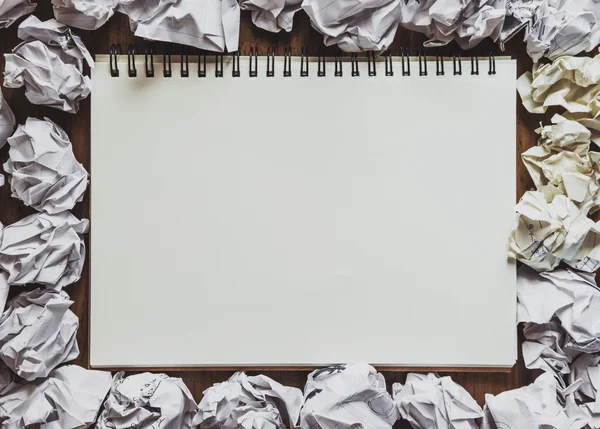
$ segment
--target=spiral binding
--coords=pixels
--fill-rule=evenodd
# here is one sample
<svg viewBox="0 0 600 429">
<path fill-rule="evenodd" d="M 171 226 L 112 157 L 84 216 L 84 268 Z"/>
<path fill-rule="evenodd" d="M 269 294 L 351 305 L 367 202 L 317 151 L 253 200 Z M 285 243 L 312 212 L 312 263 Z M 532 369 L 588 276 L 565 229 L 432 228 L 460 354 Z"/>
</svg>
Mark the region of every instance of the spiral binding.
<svg viewBox="0 0 600 429">
<path fill-rule="evenodd" d="M 335 65 L 334 76 L 339 77 L 343 77 L 342 60 L 342 58 L 339 54 L 335 56 Z"/>
<path fill-rule="evenodd" d="M 137 45 L 133 44 L 128 46 L 127 53 L 128 77 L 137 77 L 138 73 L 136 68 L 135 57 L 140 53 Z M 152 45 L 148 45 L 145 49 L 144 57 L 145 61 L 145 74 L 147 78 L 155 78 L 154 61 L 155 50 Z M 118 59 L 122 52 L 120 44 L 112 44 L 110 48 L 110 72 L 112 77 L 119 77 Z M 257 77 L 259 72 L 259 65 L 258 61 L 259 53 L 258 46 L 249 49 L 249 77 Z M 182 47 L 180 54 L 180 76 L 184 78 L 189 77 L 189 51 L 188 47 Z M 275 47 L 267 48 L 266 61 L 266 77 L 275 77 Z M 400 55 L 402 76 L 411 76 L 410 56 L 407 48 L 401 48 Z M 171 49 L 168 45 L 163 52 L 163 77 L 172 78 Z M 300 77 L 309 77 L 309 57 L 307 48 L 303 47 L 300 52 Z M 282 73 L 284 77 L 292 77 L 292 48 L 288 46 L 284 50 L 284 65 Z M 419 67 L 419 76 L 428 76 L 428 58 L 424 50 L 420 49 L 417 54 Z M 367 52 L 366 57 L 368 76 L 373 77 L 377 76 L 377 60 L 374 52 Z M 388 50 L 382 54 L 385 70 L 385 76 L 394 76 L 392 51 Z M 326 77 L 326 57 L 322 48 L 317 55 L 317 77 Z M 241 76 L 240 61 L 241 52 L 230 53 L 232 65 L 232 77 L 236 78 Z M 343 77 L 343 53 L 339 51 L 334 56 L 334 77 Z M 351 70 L 351 76 L 356 77 L 360 76 L 360 56 L 353 52 L 350 56 Z M 219 78 L 223 77 L 224 63 L 224 54 L 215 54 L 215 77 Z M 206 78 L 206 53 L 199 53 L 198 58 L 198 78 Z M 461 56 L 456 54 L 452 56 L 453 74 L 458 77 L 463 74 Z M 443 56 L 435 54 L 436 76 L 445 76 L 445 62 Z M 496 75 L 496 62 L 494 52 L 488 52 L 488 75 Z M 480 75 L 479 58 L 475 55 L 470 57 L 471 75 Z"/>
<path fill-rule="evenodd" d="M 428 75 L 427 64 L 427 58 L 424 52 L 424 50 L 419 50 L 418 54 L 419 66 L 419 76 L 426 76 Z"/>
<path fill-rule="evenodd" d="M 385 67 L 385 75 L 388 76 L 392 76 L 394 75 L 393 70 L 393 65 L 391 52 L 389 50 L 384 53 Z"/>
<path fill-rule="evenodd" d="M 128 48 L 128 76 L 131 77 L 137 77 L 137 72 L 135 64 L 135 55 L 137 54 L 138 50 L 138 49 L 137 45 L 129 45 Z"/>
<path fill-rule="evenodd" d="M 110 48 L 109 55 L 110 53 L 110 66 L 111 76 L 114 77 L 119 77 L 118 60 L 118 55 L 122 54 L 121 46 L 118 44 L 112 44 Z"/>
<path fill-rule="evenodd" d="M 435 59 L 436 61 L 436 75 L 439 76 L 445 76 L 444 63 L 443 57 L 436 55 Z"/>
<path fill-rule="evenodd" d="M 189 76 L 189 58 L 188 49 L 187 47 L 183 47 L 181 52 L 180 65 L 180 76 L 183 78 L 188 78 Z M 185 61 L 184 59 L 185 56 Z"/>
<path fill-rule="evenodd" d="M 477 56 L 474 56 L 476 57 L 471 56 L 471 75 L 479 75 L 479 61 Z"/>
<path fill-rule="evenodd" d="M 283 76 L 286 77 L 290 77 L 292 76 L 291 67 L 291 47 L 287 47 L 284 51 L 284 65 Z"/>
<path fill-rule="evenodd" d="M 223 55 L 216 55 L 215 58 L 215 77 L 220 78 L 224 77 L 223 76 Z"/>
<path fill-rule="evenodd" d="M 304 46 L 301 51 L 301 65 L 300 76 L 303 77 L 308 77 L 309 75 L 308 49 Z"/>
<path fill-rule="evenodd" d="M 488 74 L 491 75 L 495 75 L 496 73 L 495 60 L 495 56 L 493 52 L 490 52 L 488 57 L 489 61 L 489 69 Z"/>
<path fill-rule="evenodd" d="M 170 48 L 166 49 L 163 55 L 163 77 L 168 78 L 172 77 L 171 59 L 171 55 Z"/>
<path fill-rule="evenodd" d="M 233 63 L 232 72 L 232 77 L 240 77 L 240 55 L 238 50 L 236 53 L 232 54 Z"/>
<path fill-rule="evenodd" d="M 198 78 L 202 78 L 206 77 L 206 54 L 199 54 L 198 57 Z"/>
<path fill-rule="evenodd" d="M 406 48 L 402 48 L 401 50 L 402 64 L 402 75 L 405 76 L 410 76 L 410 59 L 408 51 Z M 405 66 L 405 59 L 406 61 L 406 69 Z"/>
<path fill-rule="evenodd" d="M 154 50 L 151 44 L 150 46 L 145 49 L 145 67 L 146 77 L 149 78 L 153 78 L 154 76 L 154 64 L 153 60 Z M 150 61 L 147 60 L 150 58 Z"/>
<path fill-rule="evenodd" d="M 274 77 L 274 56 L 275 48 L 268 48 L 267 51 L 267 65 L 266 76 L 269 77 Z"/>
<path fill-rule="evenodd" d="M 356 53 L 352 53 L 351 56 L 351 74 L 353 77 L 356 76 L 360 76 L 359 69 L 358 61 L 358 57 Z"/>
<path fill-rule="evenodd" d="M 453 67 L 454 75 L 462 75 L 462 61 L 460 55 L 453 55 Z"/>
<path fill-rule="evenodd" d="M 258 75 L 258 58 L 259 54 L 258 47 L 253 48 L 250 48 L 249 61 L 249 76 L 252 77 L 257 77 Z M 254 58 L 254 62 L 253 64 L 253 60 Z"/>
<path fill-rule="evenodd" d="M 376 74 L 376 68 L 375 53 L 371 51 L 367 53 L 368 69 L 368 76 L 372 77 L 377 75 Z"/>
<path fill-rule="evenodd" d="M 320 77 L 325 77 L 326 75 L 326 65 L 325 56 L 322 49 L 319 51 L 318 58 L 318 71 L 317 76 Z"/>
</svg>

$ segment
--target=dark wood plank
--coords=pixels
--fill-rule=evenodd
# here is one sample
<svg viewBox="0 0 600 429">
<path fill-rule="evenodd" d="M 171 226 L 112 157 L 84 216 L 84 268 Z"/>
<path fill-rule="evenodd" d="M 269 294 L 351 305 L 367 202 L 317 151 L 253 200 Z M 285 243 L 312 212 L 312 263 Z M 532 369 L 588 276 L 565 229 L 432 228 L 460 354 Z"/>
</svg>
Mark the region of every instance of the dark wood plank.
<svg viewBox="0 0 600 429">
<path fill-rule="evenodd" d="M 81 102 L 80 113 L 73 115 L 45 107 L 32 105 L 25 99 L 23 89 L 13 90 L 2 89 L 20 124 L 29 116 L 41 118 L 47 116 L 64 128 L 71 139 L 76 157 L 89 171 L 90 165 L 90 99 Z M 261 53 L 265 53 L 268 47 L 274 47 L 280 56 L 286 46 L 290 46 L 297 55 L 304 46 L 308 47 L 310 55 L 316 55 L 322 46 L 322 36 L 312 29 L 307 16 L 302 13 L 296 15 L 294 29 L 291 33 L 272 34 L 256 28 L 252 25 L 249 14 L 243 13 L 240 37 L 240 48 L 242 53 L 248 53 L 250 47 L 258 47 Z M 484 394 L 489 393 L 494 394 L 528 384 L 533 380 L 533 374 L 525 369 L 521 359 L 518 365 L 507 373 L 470 372 L 452 373 L 452 377 L 469 391 L 480 404 L 484 404 Z M 137 43 L 143 49 L 146 42 L 133 36 L 126 17 L 116 14 L 105 26 L 94 32 L 75 30 L 93 54 L 108 54 L 110 44 L 118 42 L 125 48 L 130 43 Z M 88 365 L 88 335 L 89 261 L 86 262 L 82 280 L 66 288 L 74 302 L 72 309 L 79 316 L 80 322 L 78 337 L 81 353 L 75 363 L 84 366 Z M 201 397 L 202 391 L 214 383 L 222 381 L 231 376 L 232 370 L 172 371 L 173 376 L 182 377 L 198 401 Z M 527 148 L 535 144 L 536 138 L 534 131 L 541 118 L 528 114 L 518 101 L 517 145 L 519 154 Z M 0 221 L 6 225 L 19 220 L 34 211 L 23 206 L 18 200 L 11 198 L 9 186 L 0 187 L 0 205 L 2 209 Z M 391 48 L 396 55 L 401 47 L 408 47 L 411 53 L 416 53 L 425 39 L 423 35 L 400 29 Z M 277 370 L 264 373 L 285 384 L 302 388 L 305 382 L 308 371 Z M 506 54 L 519 59 L 519 74 L 530 69 L 532 64 L 524 49 L 524 44 L 515 38 L 508 45 Z M 17 43 L 17 24 L 0 31 L 0 53 L 9 52 Z M 533 186 L 518 156 L 517 157 L 518 167 L 517 176 L 518 184 L 515 198 Z M 499 55 L 496 45 L 487 40 L 472 51 L 483 58 L 492 49 Z M 50 2 L 40 2 L 36 15 L 43 20 L 53 17 Z M 90 200 L 87 194 L 84 202 L 77 205 L 73 213 L 79 217 L 89 217 Z M 383 371 L 391 389 L 392 382 L 405 380 L 406 372 Z M 437 50 L 427 51 L 431 56 L 435 51 L 448 56 L 458 51 L 458 47 L 453 44 Z M 6 161 L 8 151 L 5 147 L 0 153 L 0 161 Z M 336 48 L 327 48 L 326 53 L 331 54 L 336 53 Z M 3 57 L 0 61 L 0 70 L 5 70 Z M 20 290 L 15 287 L 10 291 L 13 295 Z M 403 423 L 399 423 L 399 427 L 408 427 Z M 400 331 L 397 340 L 402 341 Z M 482 136 L 482 147 L 486 137 Z"/>
</svg>

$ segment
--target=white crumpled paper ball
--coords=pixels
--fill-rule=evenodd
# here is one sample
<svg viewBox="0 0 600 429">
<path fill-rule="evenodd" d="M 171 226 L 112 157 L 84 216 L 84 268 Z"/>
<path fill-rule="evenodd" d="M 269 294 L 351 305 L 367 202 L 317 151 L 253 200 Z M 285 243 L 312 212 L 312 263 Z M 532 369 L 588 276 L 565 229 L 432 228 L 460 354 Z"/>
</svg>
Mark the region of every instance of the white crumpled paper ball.
<svg viewBox="0 0 600 429">
<path fill-rule="evenodd" d="M 66 133 L 49 119 L 41 120 L 29 117 L 24 125 L 20 125 L 12 136 L 8 140 L 10 147 L 8 160 L 4 165 L 5 172 L 9 174 L 9 182 L 11 186 L 12 196 L 21 200 L 25 205 L 30 206 L 37 210 L 53 214 L 73 209 L 76 203 L 82 201 L 88 182 L 88 173 L 85 169 L 75 158 L 70 141 Z"/>
<path fill-rule="evenodd" d="M 104 404 L 104 408 L 96 426 L 97 429 L 128 429 L 132 428 L 145 429 L 159 428 L 164 429 L 190 429 L 192 425 L 192 420 L 197 411 L 197 407 L 191 393 L 180 378 L 172 378 L 165 374 L 154 374 L 146 372 L 125 377 L 123 372 L 119 372 L 114 377 L 110 393 Z"/>
<path fill-rule="evenodd" d="M 374 0 L 345 2 L 341 1 L 337 2 L 326 0 L 304 0 L 301 6 L 308 15 L 311 21 L 311 25 L 324 36 L 324 42 L 326 46 L 336 45 L 345 52 L 379 51 L 385 51 L 392 43 L 397 30 L 401 14 L 401 4 L 406 0 Z"/>
<path fill-rule="evenodd" d="M 426 374 L 408 373 L 405 384 L 393 383 L 393 396 L 402 417 L 410 422 L 411 426 L 416 429 L 424 429 L 435 428 L 439 429 L 468 428 L 478 429 L 475 420 L 483 416 L 483 410 L 467 391 L 449 377 L 439 377 L 433 373 Z"/>
<path fill-rule="evenodd" d="M 70 26 L 86 30 L 95 30 L 99 28 L 103 25 L 113 16 L 115 8 L 119 5 L 120 0 L 52 0 L 54 15 L 57 21 Z"/>
<path fill-rule="evenodd" d="M 47 377 L 50 372 L 59 365 L 74 359 L 79 355 L 76 335 L 79 324 L 77 316 L 69 308 L 73 303 L 65 292 L 39 288 L 30 292 L 24 292 L 14 298 L 10 301 L 7 309 L 0 318 L 0 357 L 11 370 L 24 379 L 29 381 L 42 377 Z"/>
<path fill-rule="evenodd" d="M 9 105 L 4 99 L 1 90 L 0 92 L 0 148 L 4 146 L 8 138 L 13 133 L 16 123 L 16 119 Z"/>
<path fill-rule="evenodd" d="M 242 372 L 236 372 L 227 382 L 217 383 L 203 392 L 203 397 L 198 406 L 198 413 L 192 423 L 202 429 L 287 429 L 296 427 L 302 405 L 302 393 L 299 389 L 285 386 L 264 375 L 248 376 Z"/>
<path fill-rule="evenodd" d="M 329 429 L 333 427 L 352 428 L 391 429 L 398 418 L 398 410 L 391 396 L 387 391 L 384 377 L 371 366 L 365 363 L 336 365 L 310 372 L 304 391 L 304 397 L 305 401 L 301 411 L 300 422 L 300 429 Z"/>
<path fill-rule="evenodd" d="M 16 88 L 25 87 L 25 95 L 32 104 L 44 105 L 75 114 L 79 109 L 79 102 L 91 93 L 91 79 L 83 74 L 83 58 L 87 61 L 90 67 L 94 66 L 91 56 L 79 38 L 71 32 L 70 28 L 57 22 L 53 19 L 42 22 L 34 16 L 30 16 L 19 25 L 18 37 L 25 41 L 15 47 L 12 52 L 5 54 L 4 86 L 8 88 Z"/>
<path fill-rule="evenodd" d="M 0 267 L 9 273 L 8 284 L 13 285 L 24 285 L 30 283 L 36 283 L 45 285 L 50 288 L 58 290 L 77 281 L 81 277 L 85 256 L 85 244 L 80 234 L 87 232 L 89 221 L 85 219 L 79 220 L 69 212 L 62 212 L 57 214 L 39 213 L 30 215 L 18 222 L 4 228 L 0 245 Z"/>
<path fill-rule="evenodd" d="M 242 10 L 250 10 L 253 23 L 258 27 L 267 31 L 274 32 L 278 32 L 282 30 L 289 32 L 292 30 L 294 14 L 301 9 L 302 0 L 240 0 L 239 3 Z"/>
<path fill-rule="evenodd" d="M 37 5 L 31 0 L 0 0 L 0 29 L 8 27 L 21 17 L 34 11 Z"/>
<path fill-rule="evenodd" d="M 495 41 L 500 37 L 506 13 L 506 0 L 480 0 L 476 1 L 434 0 L 402 0 L 400 14 L 401 18 L 400 25 L 405 28 L 423 33 L 429 38 L 423 45 L 427 47 L 443 46 L 455 40 L 462 49 L 471 49 L 484 39 L 488 37 Z"/>
<path fill-rule="evenodd" d="M 84 429 L 90 427 L 96 420 L 101 405 L 110 388 L 111 378 L 110 372 L 104 371 L 88 370 L 75 365 L 65 365 L 52 371 L 46 379 L 39 379 L 27 384 L 18 385 L 6 395 L 0 394 L 0 426 L 4 429 L 23 429 L 27 428 L 50 429 Z"/>
</svg>

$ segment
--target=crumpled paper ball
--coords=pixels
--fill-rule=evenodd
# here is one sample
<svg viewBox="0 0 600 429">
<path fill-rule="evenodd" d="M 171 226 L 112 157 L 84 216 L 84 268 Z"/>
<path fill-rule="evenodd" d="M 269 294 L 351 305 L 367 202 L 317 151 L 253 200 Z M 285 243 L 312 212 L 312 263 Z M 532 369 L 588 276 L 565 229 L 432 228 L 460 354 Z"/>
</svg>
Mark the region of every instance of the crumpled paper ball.
<svg viewBox="0 0 600 429">
<path fill-rule="evenodd" d="M 22 378 L 29 381 L 46 376 L 59 365 L 77 358 L 79 352 L 76 335 L 79 324 L 77 316 L 69 308 L 73 303 L 64 291 L 60 292 L 39 288 L 30 292 L 23 292 L 11 300 L 7 309 L 0 318 L 0 357 L 9 368 Z"/>
<path fill-rule="evenodd" d="M 562 351 L 554 350 L 558 353 L 568 353 L 568 357 L 575 357 L 573 350 L 586 353 L 595 353 L 600 352 L 600 327 L 598 323 L 597 310 L 600 306 L 600 290 L 597 285 L 593 274 L 566 269 L 558 269 L 539 273 L 529 267 L 523 266 L 518 269 L 517 286 L 518 305 L 517 310 L 518 322 L 540 325 L 535 335 L 540 335 L 539 331 L 547 330 L 564 330 L 568 336 L 563 339 L 559 338 L 558 342 Z M 526 337 L 533 337 L 535 331 L 525 332 Z"/>
<path fill-rule="evenodd" d="M 240 0 L 239 2 L 241 9 L 251 11 L 252 22 L 258 27 L 267 31 L 274 32 L 278 32 L 282 30 L 289 32 L 292 30 L 293 22 L 293 18 L 296 12 L 301 9 L 302 0 Z"/>
<path fill-rule="evenodd" d="M 527 45 L 527 51 L 534 62 L 538 62 L 543 56 L 552 60 L 567 55 L 576 55 L 583 51 L 590 52 L 600 43 L 600 8 L 597 0 L 561 1 L 554 0 L 546 0 L 535 10 L 526 27 L 525 41 Z"/>
<path fill-rule="evenodd" d="M 467 1 L 445 0 L 401 0 L 400 26 L 405 28 L 423 33 L 430 39 L 423 44 L 427 47 L 443 46 L 455 40 L 462 49 L 471 49 L 484 39 L 488 37 L 495 41 L 499 38 L 506 12 L 506 0 L 489 0 Z"/>
<path fill-rule="evenodd" d="M 575 403 L 573 392 L 578 386 L 565 386 L 564 381 L 550 372 L 546 372 L 541 375 L 530 385 L 501 393 L 495 396 L 490 394 L 485 395 L 486 402 L 481 429 L 528 428 L 561 429 L 580 429 L 586 427 L 590 419 Z"/>
<path fill-rule="evenodd" d="M 136 32 L 137 26 L 140 22 L 150 20 L 163 11 L 163 9 L 178 2 L 180 0 L 120 0 L 119 4 L 115 10 L 128 16 L 130 23 L 131 32 Z"/>
<path fill-rule="evenodd" d="M 555 195 L 565 195 L 585 214 L 596 212 L 600 204 L 600 152 L 590 152 L 591 132 L 580 123 L 555 115 L 553 119 L 554 124 L 536 130 L 541 136 L 537 146 L 531 147 L 521 155 L 522 160 L 530 175 L 538 191 L 542 192 L 548 201 Z"/>
<path fill-rule="evenodd" d="M 9 159 L 4 165 L 5 172 L 9 174 L 9 182 L 11 186 L 12 196 L 21 200 L 25 205 L 30 206 L 37 210 L 53 214 L 73 209 L 76 203 L 83 200 L 83 196 L 88 184 L 88 174 L 85 169 L 75 158 L 70 141 L 66 133 L 49 119 L 41 120 L 29 117 L 24 125 L 20 125 L 15 133 L 8 140 L 10 146 Z"/>
<path fill-rule="evenodd" d="M 576 397 L 580 400 L 587 402 L 596 401 L 599 397 L 598 393 L 600 389 L 600 356 L 586 353 L 577 358 L 573 363 L 571 372 L 569 376 L 569 382 L 572 384 L 578 380 L 582 380 L 582 386 L 576 393 Z"/>
<path fill-rule="evenodd" d="M 573 362 L 572 369 L 568 379 L 572 386 L 580 383 L 579 388 L 574 391 L 574 395 L 575 401 L 581 415 L 588 419 L 588 424 L 591 429 L 596 429 L 600 427 L 600 398 L 599 394 L 600 384 L 600 356 L 584 353 Z"/>
<path fill-rule="evenodd" d="M 117 10 L 128 15 L 136 36 L 151 40 L 155 40 L 191 46 L 201 49 L 219 52 L 233 52 L 238 51 L 240 22 L 240 8 L 236 0 L 206 1 L 162 1 L 122 0 L 122 3 Z"/>
<path fill-rule="evenodd" d="M 393 399 L 387 391 L 384 377 L 371 366 L 365 363 L 336 365 L 310 372 L 304 391 L 304 397 L 305 401 L 300 414 L 300 429 L 329 429 L 333 427 L 352 428 L 391 429 L 393 424 L 398 420 L 398 411 Z"/>
<path fill-rule="evenodd" d="M 28 14 L 32 13 L 35 9 L 37 5 L 30 0 L 0 0 L 0 29 L 8 27 L 21 17 Z"/>
<path fill-rule="evenodd" d="M 571 370 L 570 367 L 573 357 L 577 356 L 580 352 L 567 348 L 569 337 L 562 328 L 559 322 L 555 320 L 551 320 L 550 322 L 541 324 L 533 323 L 525 323 L 524 330 L 524 336 L 526 340 L 522 344 L 523 358 L 526 368 L 533 369 L 540 369 L 544 371 L 551 371 L 558 374 L 569 374 Z"/>
<path fill-rule="evenodd" d="M 538 145 L 547 148 L 552 152 L 569 151 L 584 157 L 590 150 L 590 144 L 592 137 L 591 131 L 579 122 L 567 119 L 560 115 L 556 114 L 551 118 L 552 124 L 548 125 L 542 126 L 535 130 L 540 136 L 538 140 Z"/>
<path fill-rule="evenodd" d="M 114 376 L 110 393 L 104 404 L 104 408 L 96 426 L 97 429 L 128 429 L 132 428 L 145 429 L 159 428 L 164 429 L 190 429 L 192 425 L 192 420 L 197 411 L 197 407 L 191 393 L 180 378 L 173 378 L 163 374 L 154 374 L 146 372 L 125 377 L 123 372 L 119 372 Z"/>
<path fill-rule="evenodd" d="M 65 55 L 76 60 L 79 68 L 81 68 L 83 61 L 87 62 L 90 67 L 94 68 L 94 62 L 92 57 L 80 38 L 73 33 L 69 27 L 60 23 L 53 19 L 42 22 L 33 15 L 21 23 L 18 29 L 18 37 L 26 42 L 35 41 L 40 41 L 50 47 L 60 48 L 61 52 L 60 55 Z"/>
<path fill-rule="evenodd" d="M 600 231 L 600 227 L 578 209 L 572 201 L 563 195 L 550 195 L 551 201 L 542 193 L 537 191 L 527 191 L 516 206 L 517 221 L 510 238 L 509 245 L 509 256 L 522 262 L 537 270 L 552 270 L 562 261 L 576 269 L 591 272 L 596 271 L 600 265 L 600 241 L 597 236 Z"/>
<path fill-rule="evenodd" d="M 4 429 L 26 429 L 30 428 L 51 429 L 86 429 L 95 422 L 102 403 L 110 388 L 111 380 L 111 372 L 89 370 L 73 365 L 66 365 L 52 371 L 47 379 L 40 379 L 30 383 L 21 385 L 6 395 L 0 395 L 0 426 Z"/>
<path fill-rule="evenodd" d="M 324 42 L 326 46 L 336 45 L 342 50 L 347 52 L 376 51 L 380 52 L 386 50 L 394 40 L 400 18 L 401 5 L 405 0 L 360 0 L 356 2 L 332 2 L 328 0 L 303 0 L 302 5 L 303 10 L 308 14 L 311 21 L 311 25 L 324 36 Z"/>
<path fill-rule="evenodd" d="M 1 90 L 0 93 L 0 149 L 5 145 L 8 138 L 13 133 L 16 123 L 16 119 L 9 105 L 4 99 Z M 2 179 L 2 183 L 4 183 L 3 178 Z"/>
<path fill-rule="evenodd" d="M 115 8 L 119 5 L 119 0 L 52 0 L 54 16 L 57 21 L 70 26 L 86 30 L 96 30 L 106 23 L 113 15 Z"/>
<path fill-rule="evenodd" d="M 85 244 L 80 234 L 87 232 L 89 221 L 85 219 L 79 220 L 69 212 L 62 212 L 57 214 L 39 213 L 30 215 L 18 222 L 4 228 L 0 245 L 0 267 L 9 273 L 8 283 L 12 285 L 24 285 L 30 283 L 36 283 L 45 285 L 50 288 L 59 290 L 63 287 L 76 282 L 81 277 L 85 256 Z"/>
<path fill-rule="evenodd" d="M 25 41 L 13 49 L 12 53 L 5 54 L 4 86 L 10 88 L 19 88 L 25 85 L 25 94 L 28 100 L 34 104 L 45 105 L 71 113 L 76 113 L 79 108 L 79 101 L 90 95 L 91 81 L 89 77 L 83 75 L 83 57 L 93 67 L 91 56 L 79 38 L 71 33 L 70 28 L 52 19 L 41 23 L 35 16 L 31 16 L 19 25 L 19 37 Z"/>
<path fill-rule="evenodd" d="M 0 362 L 0 398 L 6 395 L 21 385 L 20 381 L 16 375 L 6 365 L 1 359 Z"/>
<path fill-rule="evenodd" d="M 548 108 L 559 106 L 567 110 L 560 118 L 577 122 L 588 129 L 591 133 L 591 141 L 600 146 L 600 54 L 593 58 L 587 57 L 579 57 L 563 56 L 548 64 L 534 64 L 532 72 L 527 72 L 520 76 L 517 82 L 517 89 L 519 93 L 524 107 L 531 113 L 542 114 L 546 112 Z"/>
<path fill-rule="evenodd" d="M 8 283 L 8 273 L 4 272 L 5 271 L 0 271 L 0 315 L 4 311 L 10 289 L 10 285 Z M 0 230 L 2 226 L 0 222 Z"/>
<path fill-rule="evenodd" d="M 192 423 L 202 429 L 286 429 L 296 427 L 303 401 L 302 392 L 296 388 L 284 386 L 268 377 L 263 375 L 249 376 L 242 372 L 236 372 L 227 382 L 217 383 L 203 392 L 203 397 L 198 406 L 198 413 Z"/>
<path fill-rule="evenodd" d="M 589 52 L 600 43 L 600 13 L 597 0 L 579 0 L 575 1 L 553 0 L 508 0 L 506 6 L 507 12 L 500 40 L 501 49 L 504 50 L 504 44 L 523 29 L 525 30 L 524 40 L 527 47 L 527 52 L 534 61 L 538 62 L 543 56 L 552 59 L 567 55 L 576 55 L 583 51 Z"/>
<path fill-rule="evenodd" d="M 517 89 L 521 97 L 524 106 L 529 113 L 544 114 L 549 107 L 560 106 L 572 114 L 578 114 L 577 118 L 583 115 L 589 118 L 597 118 L 600 114 L 600 54 L 592 58 L 588 57 L 577 57 L 563 56 L 547 64 L 534 64 L 532 72 L 527 72 L 520 76 L 517 82 Z M 565 115 L 569 119 L 576 119 Z"/>
<path fill-rule="evenodd" d="M 440 429 L 469 428 L 478 429 L 475 419 L 483 417 L 482 409 L 466 390 L 456 383 L 449 377 L 440 377 L 432 373 L 426 374 L 408 373 L 405 384 L 393 383 L 393 396 L 402 418 L 408 420 L 414 429 L 424 429 L 435 428 Z"/>
</svg>

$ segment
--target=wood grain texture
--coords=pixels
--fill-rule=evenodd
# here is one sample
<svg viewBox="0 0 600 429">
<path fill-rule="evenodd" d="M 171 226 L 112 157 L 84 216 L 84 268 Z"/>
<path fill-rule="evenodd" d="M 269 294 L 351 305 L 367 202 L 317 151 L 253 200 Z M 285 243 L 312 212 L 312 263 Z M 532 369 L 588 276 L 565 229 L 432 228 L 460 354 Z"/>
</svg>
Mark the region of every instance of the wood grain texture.
<svg viewBox="0 0 600 429">
<path fill-rule="evenodd" d="M 12 90 L 1 88 L 21 125 L 27 117 L 48 117 L 65 129 L 71 139 L 76 157 L 89 171 L 90 167 L 90 99 L 82 101 L 80 112 L 74 115 L 45 107 L 32 105 L 26 100 L 23 89 Z M 322 47 L 322 36 L 312 29 L 306 15 L 299 13 L 295 16 L 294 30 L 290 33 L 272 34 L 256 28 L 252 25 L 249 14 L 242 13 L 240 47 L 242 54 L 248 54 L 250 47 L 258 47 L 262 55 L 270 47 L 274 47 L 277 54 L 282 55 L 285 47 L 290 46 L 297 56 L 303 46 L 308 47 L 309 55 L 316 55 Z M 469 391 L 480 404 L 484 404 L 484 394 L 489 393 L 494 394 L 528 384 L 535 378 L 533 373 L 525 369 L 521 359 L 514 369 L 506 373 L 469 372 L 453 373 L 452 377 Z M 126 16 L 116 14 L 105 26 L 94 32 L 75 30 L 93 54 L 107 54 L 111 43 L 119 42 L 125 50 L 129 43 L 138 43 L 142 53 L 147 42 L 132 36 Z M 66 288 L 67 292 L 75 302 L 71 308 L 80 318 L 78 337 L 81 354 L 74 363 L 84 366 L 88 363 L 88 337 L 89 261 L 86 262 L 82 280 Z M 214 383 L 222 381 L 231 376 L 232 370 L 195 370 L 191 371 L 176 371 L 172 374 L 183 379 L 198 401 L 201 397 L 202 391 Z M 534 131 L 543 117 L 528 114 L 518 101 L 517 144 L 518 154 L 535 144 L 536 138 Z M 10 196 L 10 186 L 0 187 L 0 221 L 6 225 L 17 221 L 35 211 Z M 425 39 L 424 35 L 400 29 L 391 48 L 394 55 L 400 53 L 400 47 L 408 47 L 411 53 L 415 55 Z M 286 370 L 264 372 L 269 376 L 284 384 L 303 388 L 308 371 Z M 517 37 L 508 44 L 506 54 L 518 59 L 518 75 L 531 68 L 532 63 L 525 51 L 524 44 Z M 0 30 L 0 53 L 9 52 L 17 43 L 17 23 L 10 28 Z M 518 184 L 515 200 L 533 185 L 517 154 L 517 176 Z M 498 55 L 498 48 L 488 40 L 475 48 L 472 52 L 483 58 L 492 50 Z M 52 18 L 50 1 L 41 1 L 35 14 L 42 20 Z M 406 372 L 398 371 L 383 371 L 390 389 L 393 382 L 405 380 Z M 89 191 L 83 203 L 78 204 L 73 212 L 78 217 L 89 217 Z M 451 55 L 460 49 L 452 44 L 443 48 L 427 51 L 428 55 L 440 54 Z M 0 161 L 4 162 L 8 157 L 8 151 L 6 147 L 0 151 Z M 253 326 L 245 335 L 265 335 Z M 203 323 L 201 304 L 198 308 L 198 323 Z M 334 48 L 326 48 L 326 54 L 332 54 L 338 51 Z M 402 331 L 398 331 L 397 341 L 402 341 Z M 410 427 L 404 422 L 399 422 L 397 427 Z M 0 70 L 4 70 L 4 57 L 0 61 Z M 157 52 L 162 52 L 162 44 L 157 43 Z M 16 294 L 20 288 L 13 287 L 11 293 Z M 482 62 L 483 70 L 487 71 L 487 65 Z M 486 180 L 475 176 L 472 180 Z M 485 135 L 481 145 L 485 148 Z"/>
</svg>

